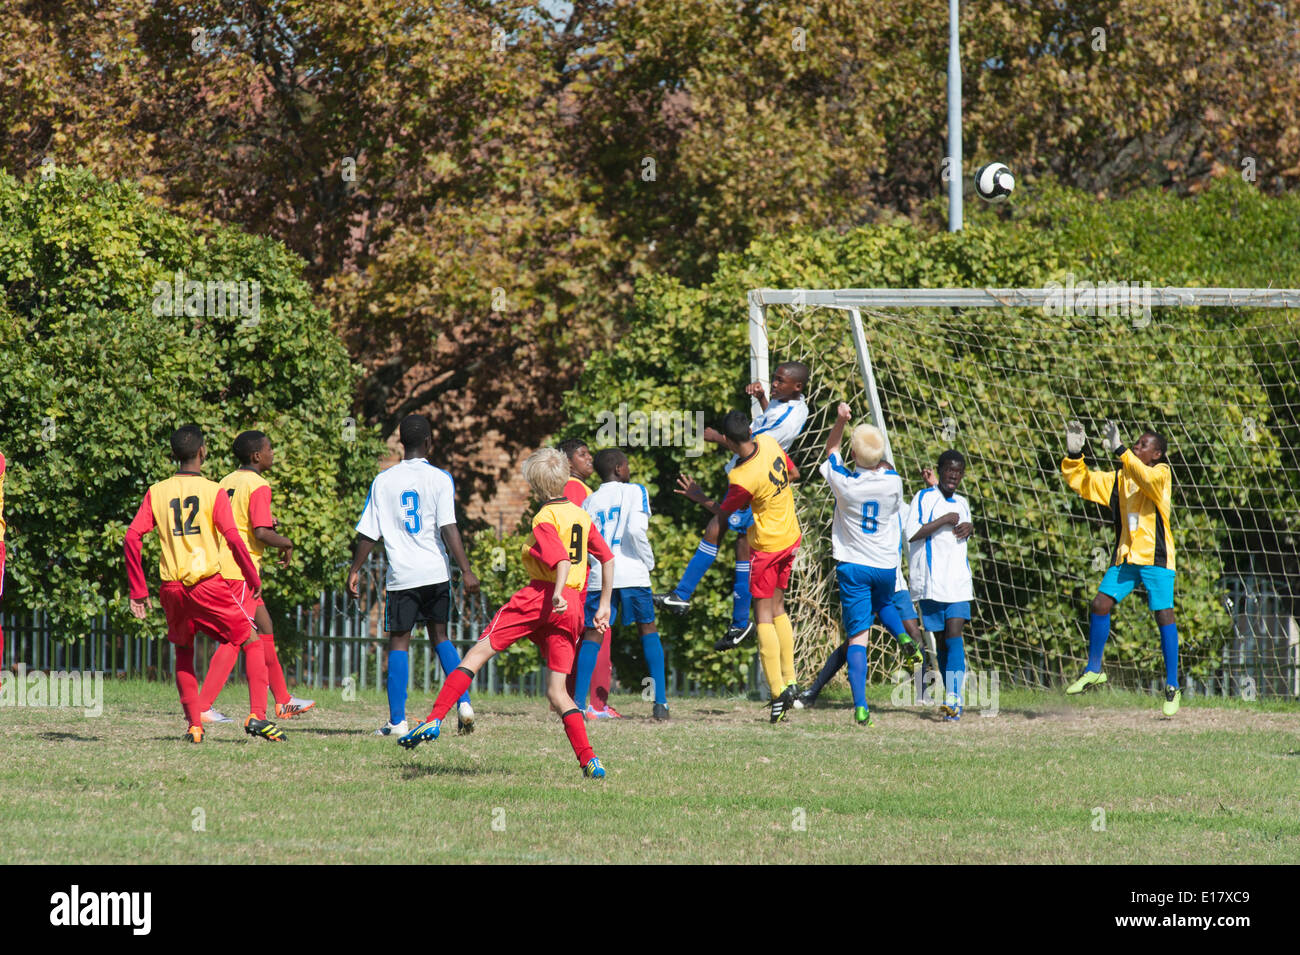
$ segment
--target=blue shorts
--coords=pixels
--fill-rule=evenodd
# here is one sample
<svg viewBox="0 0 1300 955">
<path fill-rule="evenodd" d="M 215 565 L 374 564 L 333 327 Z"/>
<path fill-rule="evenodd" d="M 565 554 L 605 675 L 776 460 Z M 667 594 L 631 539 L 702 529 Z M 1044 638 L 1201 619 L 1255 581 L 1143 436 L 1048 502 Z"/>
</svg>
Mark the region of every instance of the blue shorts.
<svg viewBox="0 0 1300 955">
<path fill-rule="evenodd" d="M 734 512 L 729 516 L 728 523 L 728 527 L 732 530 L 738 533 L 746 531 L 754 522 L 753 514 L 751 506 Z"/>
<path fill-rule="evenodd" d="M 896 577 L 895 568 L 877 568 L 859 564 L 842 562 L 837 564 L 836 572 L 840 595 L 845 633 L 850 638 L 869 629 L 875 621 L 879 610 L 892 604 Z"/>
<path fill-rule="evenodd" d="M 927 632 L 942 633 L 945 628 L 945 624 L 948 619 L 970 620 L 970 601 L 946 602 L 923 599 L 920 602 L 922 625 Z"/>
<path fill-rule="evenodd" d="M 919 619 L 913 603 L 911 599 L 909 590 L 905 588 L 895 592 L 892 598 L 892 603 L 903 621 Z"/>
<path fill-rule="evenodd" d="M 1111 597 L 1118 603 L 1131 593 L 1140 579 L 1147 591 L 1149 610 L 1156 611 L 1174 608 L 1174 595 L 1175 571 L 1161 567 L 1137 565 L 1126 563 L 1108 568 L 1098 591 Z"/>
<path fill-rule="evenodd" d="M 652 595 L 649 587 L 615 588 L 612 593 L 610 612 L 610 628 L 614 627 L 621 617 L 623 623 L 653 623 L 655 619 Z M 585 626 L 589 629 L 593 628 L 594 616 L 599 605 L 600 590 L 588 591 L 585 606 Z"/>
</svg>

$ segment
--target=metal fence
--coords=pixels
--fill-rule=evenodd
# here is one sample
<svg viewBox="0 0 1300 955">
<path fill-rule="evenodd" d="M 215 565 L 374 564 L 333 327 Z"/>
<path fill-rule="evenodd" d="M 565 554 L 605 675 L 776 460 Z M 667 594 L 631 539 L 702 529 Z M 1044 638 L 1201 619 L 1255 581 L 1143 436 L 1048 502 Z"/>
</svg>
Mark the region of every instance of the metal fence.
<svg viewBox="0 0 1300 955">
<path fill-rule="evenodd" d="M 387 642 L 382 625 L 387 561 L 380 550 L 363 565 L 356 599 L 343 591 L 323 592 L 314 603 L 294 607 L 289 620 L 276 620 L 277 648 L 288 682 L 306 692 L 323 689 L 384 689 Z M 50 625 L 47 613 L 37 611 L 0 613 L 5 639 L 2 667 L 12 670 L 21 664 L 29 671 L 56 670 L 100 671 L 111 677 L 172 680 L 175 672 L 175 651 L 163 636 L 138 636 L 113 628 L 104 616 L 73 642 Z M 448 636 L 462 656 L 472 647 L 495 611 L 482 595 L 465 595 L 458 573 L 453 575 Z M 470 691 L 477 693 L 541 695 L 545 690 L 546 671 L 536 656 L 536 665 L 522 672 L 503 666 L 496 656 L 477 674 Z M 408 689 L 429 692 L 441 682 L 441 668 L 429 633 L 420 627 L 413 633 L 410 643 Z M 667 672 L 670 695 L 714 695 L 676 669 Z M 196 641 L 195 666 L 201 679 L 207 672 L 215 641 Z M 750 669 L 747 690 L 758 689 L 757 661 Z"/>
</svg>

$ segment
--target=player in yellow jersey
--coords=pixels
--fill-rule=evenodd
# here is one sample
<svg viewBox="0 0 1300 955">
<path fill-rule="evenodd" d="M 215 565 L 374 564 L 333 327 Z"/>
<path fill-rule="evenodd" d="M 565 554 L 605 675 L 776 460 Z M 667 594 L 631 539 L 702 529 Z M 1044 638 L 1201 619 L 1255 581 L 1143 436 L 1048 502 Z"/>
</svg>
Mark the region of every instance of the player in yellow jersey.
<svg viewBox="0 0 1300 955">
<path fill-rule="evenodd" d="M 759 652 L 772 697 L 770 722 L 781 722 L 792 707 L 797 691 L 795 684 L 793 628 L 784 607 L 784 595 L 801 538 L 792 487 L 800 472 L 777 441 L 765 434 L 751 435 L 749 418 L 738 410 L 726 415 L 722 432 L 726 445 L 739 459 L 728 474 L 729 487 L 720 504 L 708 499 L 695 481 L 684 475 L 679 478 L 679 492 L 716 514 L 724 527 L 732 513 L 750 506 L 754 520 L 747 533 L 751 554 L 750 590 L 755 600 Z"/>
<path fill-rule="evenodd" d="M 1111 609 L 1131 593 L 1140 579 L 1147 591 L 1148 605 L 1158 625 L 1165 665 L 1165 716 L 1176 715 L 1181 699 L 1178 676 L 1178 635 L 1174 612 L 1175 558 L 1171 525 L 1172 471 L 1166 460 L 1167 440 L 1153 431 L 1144 431 L 1133 448 L 1124 448 L 1116 422 L 1107 422 L 1105 445 L 1117 461 L 1118 470 L 1091 471 L 1082 460 L 1086 436 L 1082 423 L 1071 421 L 1067 429 L 1067 456 L 1062 462 L 1062 473 L 1069 486 L 1086 500 L 1108 507 L 1115 534 L 1111 563 L 1090 606 L 1089 660 L 1083 675 L 1066 689 L 1066 694 L 1077 694 L 1108 679 L 1101 669 L 1104 647 L 1109 637 Z"/>
<path fill-rule="evenodd" d="M 235 524 L 227 495 L 199 471 L 208 454 L 201 428 L 192 424 L 176 429 L 171 438 L 172 455 L 179 467 L 176 475 L 151 485 L 126 533 L 124 545 L 129 584 L 131 613 L 143 620 L 151 605 L 141 558 L 143 535 L 156 530 L 160 541 L 160 601 L 168 623 L 168 639 L 175 645 L 177 686 L 188 723 L 186 739 L 197 744 L 203 737 L 198 681 L 193 665 L 195 632 L 201 628 L 222 643 L 217 652 L 233 655 L 243 649 L 249 685 L 250 714 L 244 725 L 246 733 L 279 743 L 286 738 L 273 721 L 266 719 L 267 677 L 264 654 L 242 610 L 234 601 L 227 583 L 220 577 L 219 539 L 224 538 L 255 596 L 260 595 L 261 579 Z"/>
<path fill-rule="evenodd" d="M 613 555 L 585 511 L 563 497 L 570 464 L 559 450 L 544 447 L 524 461 L 523 474 L 534 494 L 546 501 L 532 520 L 533 541 L 523 551 L 523 562 L 532 579 L 499 610 L 475 645 L 443 684 L 427 719 L 398 740 L 407 749 L 439 737 L 442 719 L 470 685 L 476 672 L 498 652 L 526 637 L 539 647 L 548 671 L 547 695 L 553 709 L 561 715 L 564 729 L 585 776 L 604 779 L 605 771 L 589 743 L 584 718 L 565 686 L 584 627 L 584 608 L 589 552 L 602 564 L 602 588 L 593 626 L 603 632 L 609 622 L 613 580 Z"/>
<path fill-rule="evenodd" d="M 233 444 L 233 453 L 240 466 L 221 480 L 220 487 L 228 494 L 235 522 L 256 566 L 261 570 L 261 557 L 266 547 L 278 548 L 282 554 L 279 566 L 288 566 L 294 545 L 275 530 L 276 522 L 271 513 L 271 486 L 262 475 L 274 466 L 274 451 L 269 437 L 261 431 L 249 430 L 238 435 Z M 314 700 L 296 698 L 289 693 L 281 664 L 276 653 L 272 623 L 263 599 L 254 597 L 228 546 L 221 542 L 221 574 L 228 581 L 232 594 L 249 620 L 265 654 L 270 690 L 275 699 L 275 714 L 278 719 L 289 719 L 314 707 Z M 204 723 L 230 722 L 228 718 L 212 708 L 230 672 L 214 665 L 209 668 L 200 696 Z"/>
</svg>

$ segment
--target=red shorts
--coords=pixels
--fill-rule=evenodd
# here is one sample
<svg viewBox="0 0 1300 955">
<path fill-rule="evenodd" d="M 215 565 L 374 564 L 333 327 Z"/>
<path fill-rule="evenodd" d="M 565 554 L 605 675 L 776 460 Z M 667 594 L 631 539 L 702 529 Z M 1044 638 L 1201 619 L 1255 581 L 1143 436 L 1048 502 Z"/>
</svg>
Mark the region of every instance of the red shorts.
<svg viewBox="0 0 1300 955">
<path fill-rule="evenodd" d="M 265 604 L 259 596 L 255 601 L 252 596 L 252 590 L 245 580 L 231 580 L 223 578 L 228 585 L 231 593 L 236 603 L 247 618 L 251 625 L 255 626 L 255 614 L 258 607 Z"/>
<path fill-rule="evenodd" d="M 794 544 L 780 551 L 770 552 L 751 550 L 750 563 L 750 592 L 754 598 L 771 598 L 777 588 L 784 590 L 788 585 L 793 563 L 801 542 L 801 536 Z"/>
<path fill-rule="evenodd" d="M 531 640 L 541 651 L 545 665 L 551 670 L 566 674 L 572 671 L 577 646 L 584 627 L 584 593 L 578 589 L 566 588 L 563 593 L 568 606 L 563 614 L 554 613 L 551 608 L 552 582 L 533 581 L 515 593 L 493 618 L 479 639 L 487 638 L 493 651 L 502 651 L 524 637 Z"/>
<path fill-rule="evenodd" d="M 181 647 L 192 645 L 196 630 L 203 630 L 219 641 L 239 646 L 251 636 L 252 630 L 249 620 L 231 593 L 230 583 L 220 576 L 211 576 L 188 587 L 178 581 L 163 582 L 160 592 L 160 601 L 168 623 L 168 640 Z"/>
<path fill-rule="evenodd" d="M 3 596 L 5 558 L 5 543 L 0 540 L 0 597 Z"/>
</svg>

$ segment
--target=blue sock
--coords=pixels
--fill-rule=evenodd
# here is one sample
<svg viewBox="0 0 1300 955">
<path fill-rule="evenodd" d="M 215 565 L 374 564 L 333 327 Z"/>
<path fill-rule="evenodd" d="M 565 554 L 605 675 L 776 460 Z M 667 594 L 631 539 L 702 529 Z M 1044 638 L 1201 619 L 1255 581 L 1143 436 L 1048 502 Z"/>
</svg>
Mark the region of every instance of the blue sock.
<svg viewBox="0 0 1300 955">
<path fill-rule="evenodd" d="M 891 604 L 886 604 L 876 613 L 879 620 L 891 633 L 897 640 L 905 631 L 901 616 L 896 608 Z"/>
<path fill-rule="evenodd" d="M 449 676 L 460 664 L 461 660 L 459 653 L 449 639 L 435 645 L 435 649 L 445 675 Z M 458 703 L 469 703 L 471 698 L 468 690 L 459 698 Z"/>
<path fill-rule="evenodd" d="M 700 581 L 715 559 L 717 554 L 717 547 L 706 540 L 701 540 L 696 551 L 691 557 L 679 583 L 673 592 L 679 599 L 689 600 L 698 586 Z"/>
<path fill-rule="evenodd" d="M 390 708 L 389 723 L 398 724 L 405 720 L 405 707 L 407 691 L 409 667 L 408 652 L 393 650 L 388 654 L 387 694 Z"/>
<path fill-rule="evenodd" d="M 946 693 L 954 693 L 959 697 L 963 697 L 965 671 L 964 644 L 962 636 L 952 638 L 941 638 L 946 647 L 944 670 Z"/>
<path fill-rule="evenodd" d="M 846 652 L 847 660 L 848 678 L 852 692 L 855 706 L 866 706 L 865 685 L 867 670 L 867 655 L 865 647 L 857 645 L 849 645 Z"/>
<path fill-rule="evenodd" d="M 659 633 L 655 632 L 641 636 L 641 644 L 654 689 L 654 703 L 666 704 L 665 657 Z"/>
<path fill-rule="evenodd" d="M 1177 626 L 1174 622 L 1160 627 L 1161 644 L 1165 663 L 1166 685 L 1178 687 L 1178 667 L 1179 645 Z"/>
<path fill-rule="evenodd" d="M 743 628 L 749 624 L 752 598 L 750 590 L 750 561 L 738 561 L 735 566 L 735 579 L 733 593 L 733 610 L 732 627 Z"/>
<path fill-rule="evenodd" d="M 585 711 L 592 677 L 601 645 L 601 641 L 583 640 L 580 645 L 576 663 L 575 678 L 575 702 L 580 711 Z"/>
<path fill-rule="evenodd" d="M 1093 672 L 1101 672 L 1103 651 L 1109 635 L 1110 627 L 1110 615 L 1090 614 L 1089 658 L 1086 670 Z"/>
</svg>

